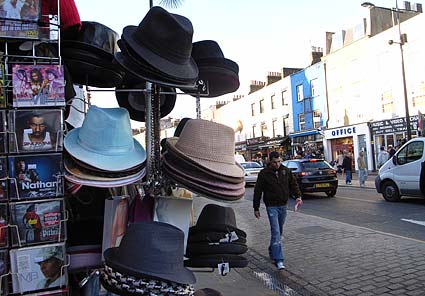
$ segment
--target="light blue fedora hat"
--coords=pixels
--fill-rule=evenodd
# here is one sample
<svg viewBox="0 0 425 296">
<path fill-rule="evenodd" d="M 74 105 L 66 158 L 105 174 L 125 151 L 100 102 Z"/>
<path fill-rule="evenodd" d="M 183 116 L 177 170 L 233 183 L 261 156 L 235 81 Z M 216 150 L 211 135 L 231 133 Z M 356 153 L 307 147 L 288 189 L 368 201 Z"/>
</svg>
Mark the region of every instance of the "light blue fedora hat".
<svg viewBox="0 0 425 296">
<path fill-rule="evenodd" d="M 74 157 L 94 167 L 108 171 L 122 171 L 141 164 L 146 160 L 146 152 L 142 145 L 133 138 L 129 114 L 127 110 L 123 108 L 102 108 L 92 105 L 88 111 L 81 127 L 73 129 L 65 136 L 64 143 L 65 149 Z"/>
</svg>

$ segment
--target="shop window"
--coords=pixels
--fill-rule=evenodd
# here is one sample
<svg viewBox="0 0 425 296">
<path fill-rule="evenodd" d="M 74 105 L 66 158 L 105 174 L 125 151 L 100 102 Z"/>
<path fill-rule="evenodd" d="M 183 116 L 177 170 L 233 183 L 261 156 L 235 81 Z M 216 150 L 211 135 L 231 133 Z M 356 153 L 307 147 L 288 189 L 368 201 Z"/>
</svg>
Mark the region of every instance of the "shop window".
<svg viewBox="0 0 425 296">
<path fill-rule="evenodd" d="M 276 96 L 273 94 L 271 97 L 271 109 L 276 109 Z"/>
<path fill-rule="evenodd" d="M 260 105 L 260 113 L 264 113 L 264 99 L 261 99 L 259 103 Z"/>
<path fill-rule="evenodd" d="M 255 103 L 252 103 L 251 106 L 251 115 L 254 116 L 255 116 Z"/>
<path fill-rule="evenodd" d="M 301 130 L 305 130 L 305 115 L 303 114 L 299 114 L 299 129 Z"/>
<path fill-rule="evenodd" d="M 303 85 L 301 84 L 296 86 L 297 97 L 297 101 L 302 101 L 304 99 L 303 90 Z"/>
</svg>

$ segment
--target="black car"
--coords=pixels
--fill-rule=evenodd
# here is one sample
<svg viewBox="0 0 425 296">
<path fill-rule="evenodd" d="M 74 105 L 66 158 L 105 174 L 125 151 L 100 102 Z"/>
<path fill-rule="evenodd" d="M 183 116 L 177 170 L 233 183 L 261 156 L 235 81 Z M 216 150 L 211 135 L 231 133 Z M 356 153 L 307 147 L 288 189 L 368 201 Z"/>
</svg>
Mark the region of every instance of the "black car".
<svg viewBox="0 0 425 296">
<path fill-rule="evenodd" d="M 336 194 L 338 185 L 338 181 L 336 172 L 329 163 L 322 159 L 294 159 L 292 160 L 287 160 L 283 162 L 283 165 L 291 169 L 294 175 L 297 179 L 300 189 L 302 193 L 309 192 L 325 192 L 327 196 L 332 197 Z"/>
</svg>

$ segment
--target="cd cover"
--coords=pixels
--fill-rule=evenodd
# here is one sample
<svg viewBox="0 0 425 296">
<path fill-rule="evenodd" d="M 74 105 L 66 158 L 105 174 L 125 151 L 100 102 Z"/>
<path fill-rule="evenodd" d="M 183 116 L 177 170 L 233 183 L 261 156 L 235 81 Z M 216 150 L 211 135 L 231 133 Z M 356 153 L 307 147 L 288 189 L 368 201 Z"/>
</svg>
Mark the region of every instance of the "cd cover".
<svg viewBox="0 0 425 296">
<path fill-rule="evenodd" d="M 5 38 L 24 38 L 35 39 L 39 37 L 39 28 L 37 22 L 40 18 L 41 14 L 41 0 L 18 0 L 16 1 L 2 1 L 0 8 L 0 37 Z"/>
<path fill-rule="evenodd" d="M 0 202 L 3 201 L 7 201 L 8 198 L 7 193 L 7 160 L 6 156 L 0 156 Z"/>
<path fill-rule="evenodd" d="M 51 244 L 40 246 L 15 249 L 10 249 L 10 258 L 12 278 L 12 283 L 13 293 L 19 293 L 59 287 L 63 288 L 67 286 L 67 270 L 66 266 L 65 247 L 64 243 L 58 244 Z"/>
<path fill-rule="evenodd" d="M 63 65 L 24 65 L 14 64 L 12 68 L 13 100 L 13 107 L 31 107 L 54 106 L 65 106 L 65 91 L 64 70 Z"/>
<path fill-rule="evenodd" d="M 60 109 L 35 109 L 31 110 L 11 110 L 9 113 L 9 153 L 50 152 L 62 151 L 63 143 L 63 111 Z"/>
<path fill-rule="evenodd" d="M 7 149 L 6 142 L 7 137 L 6 118 L 6 111 L 4 110 L 0 110 L 0 154 L 4 154 L 7 153 Z"/>
<path fill-rule="evenodd" d="M 7 208 L 7 204 L 2 204 L 4 203 L 0 204 L 0 248 L 7 248 L 8 246 L 8 223 Z"/>
<path fill-rule="evenodd" d="M 50 154 L 20 155 L 8 156 L 8 173 L 10 182 L 9 185 L 9 199 L 37 199 L 49 197 L 57 197 L 63 195 L 63 176 L 62 153 L 52 153 Z"/>
<path fill-rule="evenodd" d="M 8 250 L 0 250 L 0 277 L 3 275 L 7 274 L 9 272 L 8 267 L 9 257 Z M 2 278 L 0 290 L 0 295 L 8 295 L 8 289 L 7 276 L 3 276 Z"/>
<path fill-rule="evenodd" d="M 17 246 L 34 244 L 44 242 L 57 242 L 65 240 L 65 223 L 62 223 L 64 218 L 64 210 L 63 199 L 50 199 L 48 200 L 44 200 L 25 202 L 10 203 L 9 207 L 10 211 L 11 225 L 16 225 L 17 227 L 11 227 L 12 246 Z"/>
</svg>

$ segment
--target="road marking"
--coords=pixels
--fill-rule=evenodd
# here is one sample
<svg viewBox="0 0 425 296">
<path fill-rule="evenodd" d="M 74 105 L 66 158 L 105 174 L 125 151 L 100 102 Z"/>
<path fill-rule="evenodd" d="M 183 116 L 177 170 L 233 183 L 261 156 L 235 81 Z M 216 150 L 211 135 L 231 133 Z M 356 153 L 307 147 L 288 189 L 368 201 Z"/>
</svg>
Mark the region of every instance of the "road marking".
<svg viewBox="0 0 425 296">
<path fill-rule="evenodd" d="M 421 221 L 409 219 L 403 219 L 405 218 L 401 219 L 403 221 L 412 223 L 420 225 L 425 226 L 425 221 Z"/>
<path fill-rule="evenodd" d="M 336 195 L 335 199 L 343 199 L 347 200 L 360 201 L 372 203 L 380 203 L 383 201 L 372 200 L 368 200 L 355 198 L 340 196 Z"/>
</svg>

